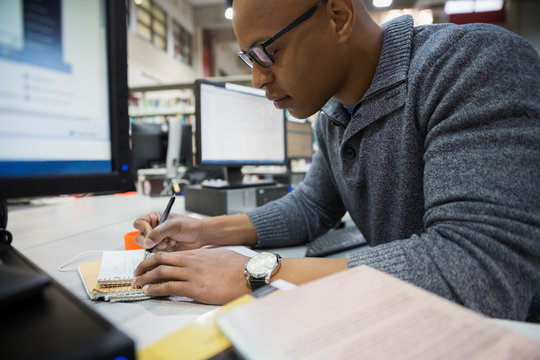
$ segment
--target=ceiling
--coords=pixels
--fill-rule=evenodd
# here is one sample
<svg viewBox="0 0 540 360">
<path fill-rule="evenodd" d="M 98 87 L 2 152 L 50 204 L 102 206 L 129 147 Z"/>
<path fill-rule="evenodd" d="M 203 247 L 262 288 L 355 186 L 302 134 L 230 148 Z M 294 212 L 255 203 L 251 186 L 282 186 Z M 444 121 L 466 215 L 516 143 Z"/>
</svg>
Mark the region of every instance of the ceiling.
<svg viewBox="0 0 540 360">
<path fill-rule="evenodd" d="M 441 6 L 445 4 L 445 0 L 393 0 L 392 6 L 383 10 L 395 8 L 412 8 L 416 7 L 429 8 L 433 6 Z M 194 6 L 204 6 L 211 5 L 224 4 L 227 0 L 188 0 Z M 375 9 L 372 4 L 372 1 L 368 0 L 363 0 L 369 10 L 373 10 Z"/>
<path fill-rule="evenodd" d="M 190 4 L 194 6 L 204 6 L 209 5 L 224 4 L 225 2 L 225 0 L 189 0 Z"/>
</svg>

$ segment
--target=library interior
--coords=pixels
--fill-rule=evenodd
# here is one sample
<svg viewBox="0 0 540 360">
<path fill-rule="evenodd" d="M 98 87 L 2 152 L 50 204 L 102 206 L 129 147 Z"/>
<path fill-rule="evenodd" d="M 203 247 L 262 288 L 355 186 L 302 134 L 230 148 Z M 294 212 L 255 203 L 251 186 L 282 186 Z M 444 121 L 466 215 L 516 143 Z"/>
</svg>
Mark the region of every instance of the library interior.
<svg viewBox="0 0 540 360">
<path fill-rule="evenodd" d="M 536 243 L 540 234 L 539 159 L 540 82 L 540 2 L 534 0 L 308 0 L 285 4 L 285 0 L 189 0 L 1 0 L 0 7 L 0 310 L 3 315 L 2 352 L 10 359 L 284 359 L 407 358 L 540 358 L 540 249 Z M 343 92 L 332 93 L 309 116 L 292 108 L 293 100 L 283 89 L 300 87 L 284 80 L 273 88 L 269 74 L 293 74 L 284 64 L 287 52 L 299 54 L 319 38 L 314 26 L 301 42 L 297 35 L 328 16 L 333 25 L 345 18 L 340 6 L 354 15 L 352 34 L 367 17 L 384 36 L 368 83 L 353 104 L 342 102 Z M 242 289 L 221 299 L 190 291 L 149 292 L 149 279 L 162 268 L 179 273 L 199 269 L 180 256 L 216 252 L 214 270 L 231 259 L 247 259 L 238 271 Z M 532 59 L 529 73 L 501 74 L 480 66 L 502 67 L 503 60 L 486 60 L 481 53 L 515 60 L 521 56 L 498 51 L 510 43 Z M 298 74 L 327 60 L 345 67 L 345 62 L 315 46 L 319 59 L 295 59 Z M 230 279 L 226 268 L 198 287 L 213 294 Z M 450 77 L 425 70 L 429 65 L 441 72 L 458 65 L 465 75 L 483 72 L 485 77 Z M 192 279 L 176 280 L 164 270 L 156 286 L 180 289 Z M 526 83 L 516 94 L 528 93 L 529 98 L 491 96 L 494 91 L 513 93 L 504 85 Z M 216 242 L 199 242 L 183 227 L 204 233 L 203 222 Z M 299 273 L 313 272 L 296 282 L 290 266 L 313 258 Z M 489 34 L 482 40 L 469 39 L 462 28 Z M 500 180 L 512 172 L 518 178 L 511 187 Z M 304 88 L 323 80 L 324 74 L 314 73 Z M 478 108 L 500 109 L 495 120 Z M 409 35 L 410 54 L 397 53 Z M 478 41 L 476 58 L 464 49 Z M 457 193 L 472 179 L 471 194 Z M 499 295 L 526 299 L 501 303 Z M 227 235 L 231 226 L 245 226 L 249 227 Z M 331 272 L 322 272 L 323 264 L 336 264 Z M 367 49 L 357 66 L 367 66 Z M 421 94 L 421 104 L 405 104 Z M 249 12 L 269 15 L 256 21 Z M 440 250 L 427 254 L 427 242 Z M 524 125 L 506 125 L 506 120 L 522 121 Z M 183 264 L 172 266 L 173 254 Z M 505 35 L 498 41 L 490 31 Z M 503 79 L 493 88 L 491 78 Z M 528 309 L 517 309 L 520 300 Z M 160 241 L 149 248 L 146 241 Z"/>
</svg>

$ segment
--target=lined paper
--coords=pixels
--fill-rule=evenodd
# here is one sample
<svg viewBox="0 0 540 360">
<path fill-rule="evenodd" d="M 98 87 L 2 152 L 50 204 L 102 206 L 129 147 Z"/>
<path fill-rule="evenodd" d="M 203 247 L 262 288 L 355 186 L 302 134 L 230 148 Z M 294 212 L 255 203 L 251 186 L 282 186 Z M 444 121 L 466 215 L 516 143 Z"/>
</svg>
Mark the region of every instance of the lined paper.
<svg viewBox="0 0 540 360">
<path fill-rule="evenodd" d="M 103 252 L 100 271 L 98 277 L 98 283 L 102 286 L 114 286 L 130 284 L 133 277 L 133 272 L 139 264 L 144 258 L 145 251 L 143 248 L 138 250 L 130 250 L 108 251 Z"/>
<path fill-rule="evenodd" d="M 540 344 L 495 324 L 486 317 L 393 277 L 365 266 L 360 266 L 304 285 L 292 290 L 261 299 L 230 311 L 217 319 L 219 326 L 245 359 L 349 359 L 354 358 L 371 359 L 432 359 L 436 358 L 453 359 L 540 359 Z"/>
</svg>

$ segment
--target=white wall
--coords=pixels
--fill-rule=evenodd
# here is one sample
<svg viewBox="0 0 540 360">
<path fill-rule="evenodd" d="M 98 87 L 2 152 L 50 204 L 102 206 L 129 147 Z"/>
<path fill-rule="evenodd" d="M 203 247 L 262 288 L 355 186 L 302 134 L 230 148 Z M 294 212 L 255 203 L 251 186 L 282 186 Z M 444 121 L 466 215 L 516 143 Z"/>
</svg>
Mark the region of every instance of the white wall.
<svg viewBox="0 0 540 360">
<path fill-rule="evenodd" d="M 244 64 L 237 55 L 240 50 L 236 40 L 228 41 L 217 42 L 214 46 L 214 52 L 215 60 L 214 67 L 216 76 L 221 76 L 222 73 L 227 76 L 242 75 L 251 75 L 251 69 Z"/>
<path fill-rule="evenodd" d="M 169 55 L 133 32 L 129 31 L 128 34 L 128 87 L 135 87 L 173 83 L 182 83 L 194 81 L 196 77 L 194 69 L 188 65 L 183 63 Z"/>
<path fill-rule="evenodd" d="M 154 0 L 158 5 L 168 13 L 168 44 L 166 52 L 158 48 L 141 37 L 136 32 L 136 21 L 135 12 L 132 10 L 131 27 L 128 32 L 128 87 L 134 87 L 173 83 L 182 83 L 194 81 L 197 76 L 197 58 L 200 52 L 197 47 L 195 39 L 195 28 L 193 16 L 193 10 L 188 0 Z M 190 66 L 178 60 L 173 57 L 172 20 L 173 18 L 181 25 L 193 35 L 193 61 L 194 65 Z M 131 1 L 131 8 L 135 10 L 135 4 Z"/>
</svg>

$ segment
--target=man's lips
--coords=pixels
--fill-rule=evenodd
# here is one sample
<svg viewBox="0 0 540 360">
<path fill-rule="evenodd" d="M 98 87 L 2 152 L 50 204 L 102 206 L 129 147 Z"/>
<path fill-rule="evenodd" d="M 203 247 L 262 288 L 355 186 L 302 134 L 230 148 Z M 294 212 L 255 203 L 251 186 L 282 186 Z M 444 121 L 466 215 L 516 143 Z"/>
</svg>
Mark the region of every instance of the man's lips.
<svg viewBox="0 0 540 360">
<path fill-rule="evenodd" d="M 283 109 L 285 108 L 285 104 L 290 98 L 291 97 L 287 95 L 283 96 L 271 96 L 267 95 L 267 98 L 272 101 L 273 101 L 275 107 L 279 109 Z"/>
</svg>

